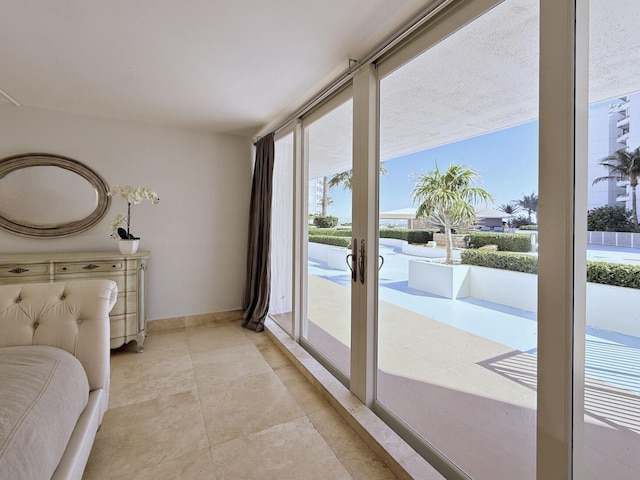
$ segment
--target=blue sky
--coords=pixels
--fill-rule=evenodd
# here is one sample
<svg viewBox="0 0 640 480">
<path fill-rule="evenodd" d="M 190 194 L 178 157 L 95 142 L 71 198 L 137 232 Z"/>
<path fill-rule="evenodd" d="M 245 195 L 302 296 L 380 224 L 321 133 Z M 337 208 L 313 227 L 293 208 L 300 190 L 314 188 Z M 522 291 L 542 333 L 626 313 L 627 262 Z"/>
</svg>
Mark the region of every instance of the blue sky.
<svg viewBox="0 0 640 480">
<path fill-rule="evenodd" d="M 385 164 L 389 174 L 380 178 L 380 211 L 392 210 L 414 206 L 411 196 L 416 173 L 427 173 L 435 168 L 436 162 L 441 170 L 446 169 L 451 163 L 468 166 L 479 172 L 482 180 L 480 186 L 493 195 L 495 205 L 505 204 L 533 193 L 538 194 L 538 122 L 534 121 L 517 126 L 389 160 Z M 342 221 L 351 219 L 350 192 L 346 192 L 339 188 L 330 189 L 329 195 L 333 201 L 328 213 L 339 217 Z"/>
</svg>

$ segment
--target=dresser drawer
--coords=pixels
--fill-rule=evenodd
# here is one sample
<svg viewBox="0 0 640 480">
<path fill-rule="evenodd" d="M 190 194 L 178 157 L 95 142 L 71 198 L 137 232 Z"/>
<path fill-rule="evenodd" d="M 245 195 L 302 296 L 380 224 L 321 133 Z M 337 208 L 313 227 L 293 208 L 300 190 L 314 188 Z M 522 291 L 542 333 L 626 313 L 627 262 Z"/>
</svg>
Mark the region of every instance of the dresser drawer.
<svg viewBox="0 0 640 480">
<path fill-rule="evenodd" d="M 43 278 L 43 281 L 49 281 L 49 263 L 43 263 L 35 264 L 20 264 L 0 265 L 0 279 L 16 279 L 16 283 L 20 283 L 22 278 L 29 277 L 39 276 Z"/>
<path fill-rule="evenodd" d="M 125 335 L 126 318 L 125 315 L 110 315 L 110 338 L 117 338 L 124 337 Z"/>
<path fill-rule="evenodd" d="M 125 270 L 125 265 L 124 261 L 117 260 L 119 261 L 94 261 L 67 263 L 56 263 L 54 269 L 55 275 L 78 274 L 94 274 L 97 276 L 102 276 L 106 274 L 122 272 Z"/>
<path fill-rule="evenodd" d="M 117 300 L 112 309 L 110 313 L 111 318 L 112 317 L 117 315 L 126 314 L 128 315 L 137 313 L 137 296 L 134 294 L 124 292 L 118 294 Z"/>
</svg>

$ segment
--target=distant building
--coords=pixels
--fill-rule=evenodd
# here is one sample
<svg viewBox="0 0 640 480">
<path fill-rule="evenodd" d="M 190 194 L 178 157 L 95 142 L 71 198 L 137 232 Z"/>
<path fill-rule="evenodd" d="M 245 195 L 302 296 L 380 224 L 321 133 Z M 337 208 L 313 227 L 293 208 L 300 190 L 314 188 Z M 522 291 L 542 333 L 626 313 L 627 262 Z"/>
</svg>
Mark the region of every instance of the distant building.
<svg viewBox="0 0 640 480">
<path fill-rule="evenodd" d="M 599 177 L 607 176 L 611 173 L 599 164 L 603 159 L 621 149 L 634 149 L 640 145 L 640 92 L 618 98 L 606 103 L 602 103 L 590 109 L 589 118 L 588 210 L 606 205 L 619 205 L 631 210 L 631 200 L 629 180 L 618 181 L 610 180 L 593 185 L 593 181 Z"/>
<path fill-rule="evenodd" d="M 322 214 L 323 184 L 323 178 L 317 178 L 309 182 L 308 199 L 308 214 Z"/>
</svg>

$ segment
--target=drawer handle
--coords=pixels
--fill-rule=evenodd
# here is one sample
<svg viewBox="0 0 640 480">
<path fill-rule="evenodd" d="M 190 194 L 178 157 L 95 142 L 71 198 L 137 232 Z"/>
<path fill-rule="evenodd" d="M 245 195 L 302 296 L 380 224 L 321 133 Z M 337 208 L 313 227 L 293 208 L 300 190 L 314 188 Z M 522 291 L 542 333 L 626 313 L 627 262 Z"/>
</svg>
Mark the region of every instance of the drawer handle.
<svg viewBox="0 0 640 480">
<path fill-rule="evenodd" d="M 24 269 L 20 267 L 17 267 L 9 271 L 10 273 L 21 274 L 29 271 L 28 269 Z"/>
<path fill-rule="evenodd" d="M 98 266 L 100 265 L 93 264 L 89 264 L 82 267 L 82 268 L 86 270 L 92 270 L 100 267 Z"/>
</svg>

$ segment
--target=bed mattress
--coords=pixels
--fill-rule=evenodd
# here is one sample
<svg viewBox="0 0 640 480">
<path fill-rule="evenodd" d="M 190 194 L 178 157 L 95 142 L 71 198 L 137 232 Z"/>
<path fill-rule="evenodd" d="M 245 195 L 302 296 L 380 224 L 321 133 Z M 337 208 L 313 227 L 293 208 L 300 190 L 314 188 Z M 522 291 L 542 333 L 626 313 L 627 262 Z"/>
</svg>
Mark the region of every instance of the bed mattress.
<svg viewBox="0 0 640 480">
<path fill-rule="evenodd" d="M 0 347 L 0 480 L 50 480 L 64 452 L 78 419 L 87 405 L 89 393 L 89 386 L 86 374 L 80 362 L 66 351 L 47 346 Z"/>
</svg>

